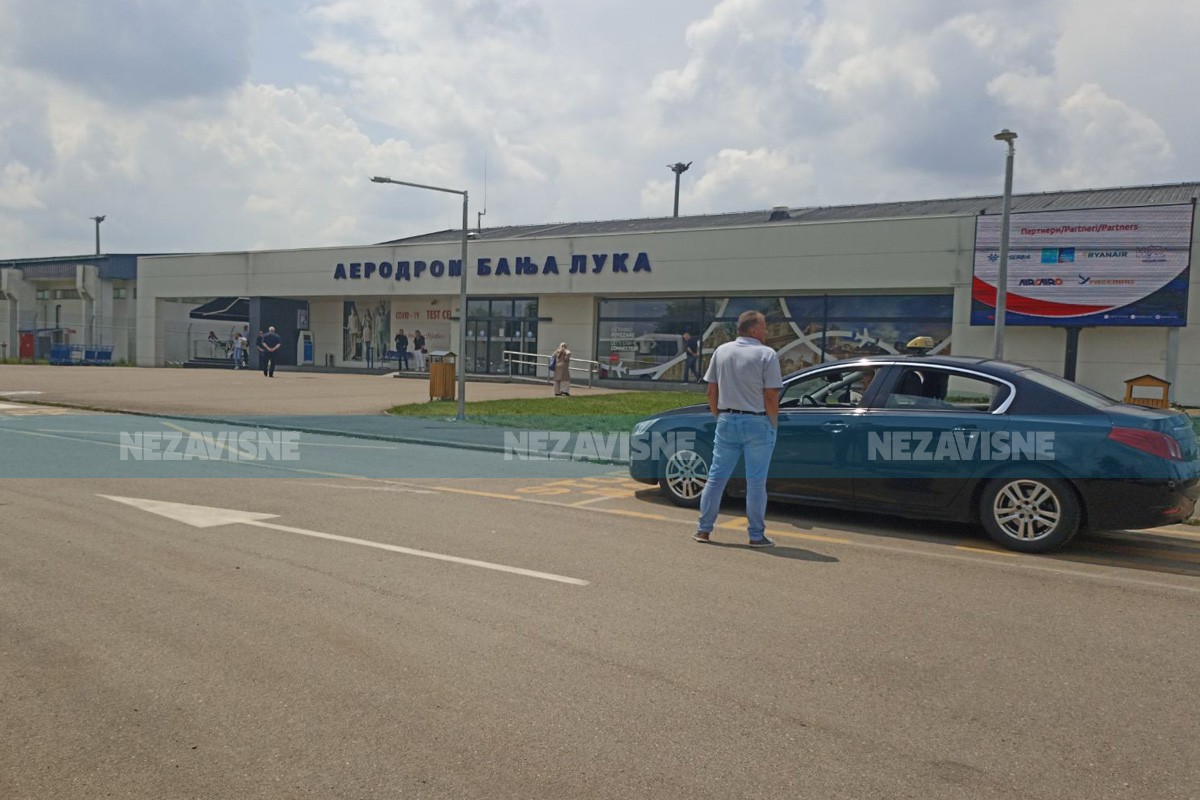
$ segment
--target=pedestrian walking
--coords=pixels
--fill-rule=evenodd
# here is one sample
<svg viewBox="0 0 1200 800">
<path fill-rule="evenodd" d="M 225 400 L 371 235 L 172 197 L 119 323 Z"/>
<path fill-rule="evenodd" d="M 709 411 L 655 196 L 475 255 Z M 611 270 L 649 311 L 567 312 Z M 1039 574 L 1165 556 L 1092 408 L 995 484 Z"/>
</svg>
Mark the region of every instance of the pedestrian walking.
<svg viewBox="0 0 1200 800">
<path fill-rule="evenodd" d="M 555 396 L 569 396 L 570 380 L 570 360 L 572 354 L 564 341 L 553 354 L 551 372 L 553 377 Z"/>
<path fill-rule="evenodd" d="M 234 369 L 237 370 L 241 369 L 245 344 L 245 340 L 240 333 L 235 333 L 233 340 L 233 355 Z"/>
<path fill-rule="evenodd" d="M 717 420 L 711 467 L 701 495 L 700 515 L 694 539 L 699 542 L 709 542 L 727 483 L 740 458 L 745 462 L 747 530 L 751 547 L 769 547 L 775 544 L 765 535 L 766 479 L 777 436 L 779 398 L 783 380 L 776 351 L 765 344 L 767 332 L 765 316 L 755 310 L 739 315 L 736 340 L 721 345 L 713 353 L 705 376 L 709 408 Z"/>
<path fill-rule="evenodd" d="M 275 331 L 274 326 L 269 326 L 267 333 L 263 336 L 262 343 L 262 348 L 264 352 L 263 367 L 263 371 L 265 376 L 273 378 L 275 369 L 278 352 L 282 344 L 282 340 Z"/>
</svg>

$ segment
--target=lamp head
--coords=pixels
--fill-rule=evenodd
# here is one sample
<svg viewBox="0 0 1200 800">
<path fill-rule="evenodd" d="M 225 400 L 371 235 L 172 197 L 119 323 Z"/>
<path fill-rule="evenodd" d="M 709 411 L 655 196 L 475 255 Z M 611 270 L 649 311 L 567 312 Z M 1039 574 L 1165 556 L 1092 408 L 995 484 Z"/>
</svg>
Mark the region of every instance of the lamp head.
<svg viewBox="0 0 1200 800">
<path fill-rule="evenodd" d="M 1018 138 L 1017 133 L 1006 128 L 994 135 L 994 139 L 998 141 L 1003 141 L 1011 145 L 1014 140 Z"/>
</svg>

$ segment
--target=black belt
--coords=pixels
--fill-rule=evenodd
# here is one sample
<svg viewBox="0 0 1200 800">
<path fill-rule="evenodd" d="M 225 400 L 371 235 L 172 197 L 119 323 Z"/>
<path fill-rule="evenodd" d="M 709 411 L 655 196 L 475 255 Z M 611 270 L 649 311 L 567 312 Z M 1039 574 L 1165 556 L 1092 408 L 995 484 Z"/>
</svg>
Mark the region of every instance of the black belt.
<svg viewBox="0 0 1200 800">
<path fill-rule="evenodd" d="M 741 414 L 745 415 L 766 416 L 766 412 L 749 411 L 737 409 L 718 409 L 719 413 Z"/>
</svg>

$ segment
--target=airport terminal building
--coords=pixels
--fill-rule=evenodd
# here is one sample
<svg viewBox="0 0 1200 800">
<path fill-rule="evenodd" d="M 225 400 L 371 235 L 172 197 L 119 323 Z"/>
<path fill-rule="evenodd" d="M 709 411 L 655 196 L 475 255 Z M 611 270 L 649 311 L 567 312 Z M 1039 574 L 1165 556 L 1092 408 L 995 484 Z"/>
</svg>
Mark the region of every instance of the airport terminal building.
<svg viewBox="0 0 1200 800">
<path fill-rule="evenodd" d="M 683 333 L 699 338 L 704 355 L 733 336 L 733 322 L 744 309 L 762 310 L 785 370 L 860 353 L 902 352 L 904 343 L 916 335 L 932 336 L 940 353 L 991 355 L 1000 244 L 1000 196 L 668 218 L 487 228 L 469 234 L 465 364 L 470 374 L 545 374 L 545 367 L 511 366 L 511 353 L 548 354 L 565 340 L 578 358 L 594 360 L 600 377 L 617 382 L 679 381 L 684 377 Z M 1076 380 L 1113 396 L 1123 397 L 1125 380 L 1149 373 L 1170 380 L 1175 402 L 1200 406 L 1200 325 L 1193 324 L 1190 265 L 1195 249 L 1195 205 L 1200 183 L 1014 196 L 1010 230 L 1006 357 L 1062 374 L 1074 368 Z M 420 330 L 430 350 L 457 350 L 462 231 L 453 229 L 372 246 L 151 256 L 136 259 L 136 362 L 142 366 L 222 359 L 224 342 L 236 331 L 276 327 L 285 342 L 281 363 L 347 368 L 377 367 L 402 329 L 411 341 Z"/>
</svg>

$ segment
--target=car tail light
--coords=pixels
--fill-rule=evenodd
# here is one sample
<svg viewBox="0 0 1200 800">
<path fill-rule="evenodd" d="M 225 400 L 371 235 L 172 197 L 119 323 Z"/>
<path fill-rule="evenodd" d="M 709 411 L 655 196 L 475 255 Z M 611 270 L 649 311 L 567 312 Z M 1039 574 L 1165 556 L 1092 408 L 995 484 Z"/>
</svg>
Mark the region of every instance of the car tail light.
<svg viewBox="0 0 1200 800">
<path fill-rule="evenodd" d="M 1172 437 L 1155 431 L 1132 428 L 1114 427 L 1109 433 L 1108 438 L 1123 444 L 1158 457 L 1176 461 L 1183 460 L 1180 446 L 1178 441 Z"/>
</svg>

